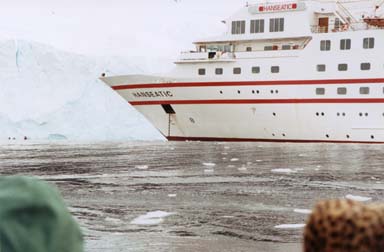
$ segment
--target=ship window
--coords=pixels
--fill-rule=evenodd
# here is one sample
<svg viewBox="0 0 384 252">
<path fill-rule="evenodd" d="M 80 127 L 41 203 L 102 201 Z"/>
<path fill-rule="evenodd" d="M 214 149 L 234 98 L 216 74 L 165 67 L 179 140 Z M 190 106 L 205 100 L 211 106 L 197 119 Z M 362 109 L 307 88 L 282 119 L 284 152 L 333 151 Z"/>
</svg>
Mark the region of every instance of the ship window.
<svg viewBox="0 0 384 252">
<path fill-rule="evenodd" d="M 350 50 L 351 48 L 351 39 L 343 39 L 341 40 L 340 41 L 340 49 L 343 50 Z"/>
<path fill-rule="evenodd" d="M 251 24 L 250 33 L 264 33 L 264 20 L 262 19 L 258 19 L 260 20 L 251 20 Z"/>
<path fill-rule="evenodd" d="M 198 69 L 198 74 L 201 75 L 205 75 L 206 73 L 206 69 L 202 68 Z"/>
<path fill-rule="evenodd" d="M 244 34 L 245 32 L 245 21 L 233 21 L 232 24 L 232 34 Z"/>
<path fill-rule="evenodd" d="M 375 39 L 371 37 L 372 38 L 364 38 L 363 43 L 363 48 L 366 49 L 370 49 L 374 48 L 374 45 Z"/>
<path fill-rule="evenodd" d="M 325 95 L 325 88 L 316 88 L 316 95 Z"/>
<path fill-rule="evenodd" d="M 271 73 L 279 73 L 280 69 L 279 66 L 272 66 L 271 69 Z"/>
<path fill-rule="evenodd" d="M 343 24 L 339 18 L 335 18 L 334 28 L 337 30 L 340 29 Z"/>
<path fill-rule="evenodd" d="M 271 18 L 270 20 L 270 24 L 269 31 L 272 32 L 283 32 L 284 30 L 284 18 Z"/>
<path fill-rule="evenodd" d="M 348 69 L 348 64 L 339 64 L 338 66 L 338 70 L 341 71 L 347 71 Z"/>
<path fill-rule="evenodd" d="M 252 50 L 252 47 L 246 47 L 246 51 L 249 52 L 253 51 Z"/>
<path fill-rule="evenodd" d="M 370 70 L 371 68 L 371 64 L 369 63 L 361 63 L 361 70 Z"/>
<path fill-rule="evenodd" d="M 282 50 L 291 50 L 291 45 L 282 45 Z"/>
<path fill-rule="evenodd" d="M 321 64 L 317 65 L 317 71 L 320 72 L 325 72 L 326 70 L 326 65 L 324 64 Z"/>
<path fill-rule="evenodd" d="M 337 90 L 337 94 L 340 95 L 346 95 L 347 93 L 347 88 L 343 87 L 339 87 Z"/>
<path fill-rule="evenodd" d="M 215 70 L 215 74 L 218 75 L 222 75 L 223 73 L 223 68 L 216 68 Z"/>
<path fill-rule="evenodd" d="M 321 40 L 320 43 L 320 50 L 323 51 L 327 51 L 331 50 L 331 41 L 329 40 Z"/>
<path fill-rule="evenodd" d="M 273 46 L 264 46 L 264 50 L 266 51 L 270 51 L 273 50 Z"/>
<path fill-rule="evenodd" d="M 260 73 L 260 67 L 258 66 L 254 66 L 256 67 L 252 67 L 252 72 L 253 74 L 257 74 Z"/>
<path fill-rule="evenodd" d="M 367 95 L 371 92 L 370 91 L 369 87 L 360 87 L 360 94 Z"/>
<path fill-rule="evenodd" d="M 235 68 L 233 68 L 233 74 L 241 74 L 241 68 L 237 67 Z"/>
</svg>

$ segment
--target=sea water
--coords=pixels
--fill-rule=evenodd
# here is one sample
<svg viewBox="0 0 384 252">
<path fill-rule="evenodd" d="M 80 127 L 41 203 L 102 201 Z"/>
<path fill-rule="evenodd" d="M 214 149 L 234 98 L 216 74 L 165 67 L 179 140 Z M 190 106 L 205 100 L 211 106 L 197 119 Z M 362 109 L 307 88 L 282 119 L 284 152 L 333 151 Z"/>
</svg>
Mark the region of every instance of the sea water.
<svg viewBox="0 0 384 252">
<path fill-rule="evenodd" d="M 384 145 L 329 144 L 282 144 L 260 143 L 145 142 L 107 143 L 29 143 L 4 144 L 0 146 L 0 171 L 3 176 L 17 174 L 37 176 L 57 185 L 75 217 L 82 227 L 86 242 L 86 252 L 117 251 L 256 251 L 300 251 L 303 227 L 313 205 L 320 199 L 343 198 L 375 202 L 384 200 Z"/>
</svg>

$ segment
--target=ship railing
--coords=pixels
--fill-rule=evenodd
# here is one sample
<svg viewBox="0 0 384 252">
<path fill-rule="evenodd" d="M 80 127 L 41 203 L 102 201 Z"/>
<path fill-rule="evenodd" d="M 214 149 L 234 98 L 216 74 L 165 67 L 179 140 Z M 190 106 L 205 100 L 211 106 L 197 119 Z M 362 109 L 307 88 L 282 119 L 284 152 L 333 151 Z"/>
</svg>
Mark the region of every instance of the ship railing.
<svg viewBox="0 0 384 252">
<path fill-rule="evenodd" d="M 350 31 L 365 30 L 379 30 L 384 29 L 384 27 L 380 27 L 369 25 L 365 22 L 355 22 L 353 23 L 348 24 L 344 24 L 337 26 L 333 25 L 325 26 L 321 26 L 317 25 L 311 26 L 311 32 L 314 33 L 325 33 L 344 32 Z"/>
<path fill-rule="evenodd" d="M 290 45 L 269 45 L 264 47 L 264 49 L 258 49 L 252 48 L 252 50 L 236 50 L 236 52 L 209 51 L 209 52 L 188 51 L 182 52 L 177 61 L 195 61 L 208 60 L 206 61 L 215 60 L 233 60 L 237 58 L 237 56 L 243 56 L 245 52 L 246 54 L 253 53 L 279 51 L 287 51 L 285 52 L 301 50 L 305 48 L 305 47 L 311 39 L 311 37 L 300 44 L 299 43 Z"/>
<path fill-rule="evenodd" d="M 236 58 L 235 53 L 231 52 L 215 51 L 200 52 L 196 51 L 189 51 L 185 52 L 181 52 L 181 54 L 179 58 L 179 60 L 206 60 L 211 59 L 209 60 L 228 59 L 234 59 Z"/>
</svg>

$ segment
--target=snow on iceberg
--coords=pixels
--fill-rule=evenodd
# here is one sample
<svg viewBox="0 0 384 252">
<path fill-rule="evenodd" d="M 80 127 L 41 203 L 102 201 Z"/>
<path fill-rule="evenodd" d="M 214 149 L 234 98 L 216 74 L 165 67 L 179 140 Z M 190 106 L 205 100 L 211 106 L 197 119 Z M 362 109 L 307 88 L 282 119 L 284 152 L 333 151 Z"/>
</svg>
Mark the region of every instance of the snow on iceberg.
<svg viewBox="0 0 384 252">
<path fill-rule="evenodd" d="M 26 136 L 30 139 L 47 139 L 56 140 L 53 136 L 63 135 L 69 140 L 159 140 L 164 138 L 150 124 L 149 122 L 111 89 L 97 79 L 101 73 L 114 74 L 125 69 L 125 73 L 138 72 L 138 68 L 125 63 L 102 59 L 88 58 L 84 56 L 60 51 L 45 45 L 25 41 L 4 40 L 0 42 L 0 83 L 0 139 L 8 139 L 8 137 L 21 137 Z"/>
<path fill-rule="evenodd" d="M 142 215 L 138 217 L 131 221 L 131 224 L 138 225 L 156 225 L 161 224 L 164 220 L 164 218 L 168 217 L 177 213 L 172 213 L 161 211 L 153 211 L 155 212 L 150 212 L 144 215 Z"/>
</svg>

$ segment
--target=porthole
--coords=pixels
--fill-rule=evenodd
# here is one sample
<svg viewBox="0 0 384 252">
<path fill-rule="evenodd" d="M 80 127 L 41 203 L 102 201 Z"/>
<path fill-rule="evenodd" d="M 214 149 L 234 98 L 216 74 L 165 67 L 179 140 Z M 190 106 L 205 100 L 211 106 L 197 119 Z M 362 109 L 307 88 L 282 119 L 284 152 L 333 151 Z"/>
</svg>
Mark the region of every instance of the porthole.
<svg viewBox="0 0 384 252">
<path fill-rule="evenodd" d="M 320 114 L 323 116 L 325 116 L 325 113 L 323 112 Z"/>
<path fill-rule="evenodd" d="M 239 89 L 238 91 L 237 91 L 239 95 L 241 92 Z"/>
<path fill-rule="evenodd" d="M 363 115 L 363 113 L 359 113 L 359 116 L 362 117 Z"/>
<path fill-rule="evenodd" d="M 260 91 L 258 90 L 255 92 L 258 94 L 260 94 Z"/>
<path fill-rule="evenodd" d="M 270 92 L 272 93 L 270 94 L 274 94 L 274 91 L 272 89 Z"/>
<path fill-rule="evenodd" d="M 345 117 L 346 115 L 346 113 L 342 113 L 342 116 Z"/>
<path fill-rule="evenodd" d="M 350 137 L 350 135 L 346 135 L 346 138 L 349 139 Z"/>
<path fill-rule="evenodd" d="M 371 135 L 371 139 L 374 139 L 375 138 L 374 135 Z"/>
<path fill-rule="evenodd" d="M 317 112 L 316 115 L 317 116 L 321 115 Z M 383 115 L 384 117 L 384 114 Z"/>
<path fill-rule="evenodd" d="M 340 116 L 340 113 L 337 113 L 337 116 Z"/>
<path fill-rule="evenodd" d="M 190 120 L 190 122 L 194 124 L 195 122 L 195 121 L 192 117 L 188 119 Z"/>
<path fill-rule="evenodd" d="M 280 92 L 277 90 L 275 90 L 275 93 L 278 94 Z"/>
<path fill-rule="evenodd" d="M 331 137 L 327 134 L 326 133 L 326 138 L 327 138 Z"/>
<path fill-rule="evenodd" d="M 367 113 L 365 113 L 365 115 L 367 118 L 369 114 Z"/>
<path fill-rule="evenodd" d="M 255 94 L 255 90 L 252 90 L 252 94 Z"/>
<path fill-rule="evenodd" d="M 275 137 L 275 134 L 273 132 L 272 136 Z"/>
<path fill-rule="evenodd" d="M 276 113 L 274 111 L 273 116 L 276 116 Z"/>
<path fill-rule="evenodd" d="M 286 134 L 283 133 L 282 136 L 285 137 L 286 137 Z"/>
<path fill-rule="evenodd" d="M 220 94 L 223 94 L 223 91 L 220 91 Z"/>
</svg>

